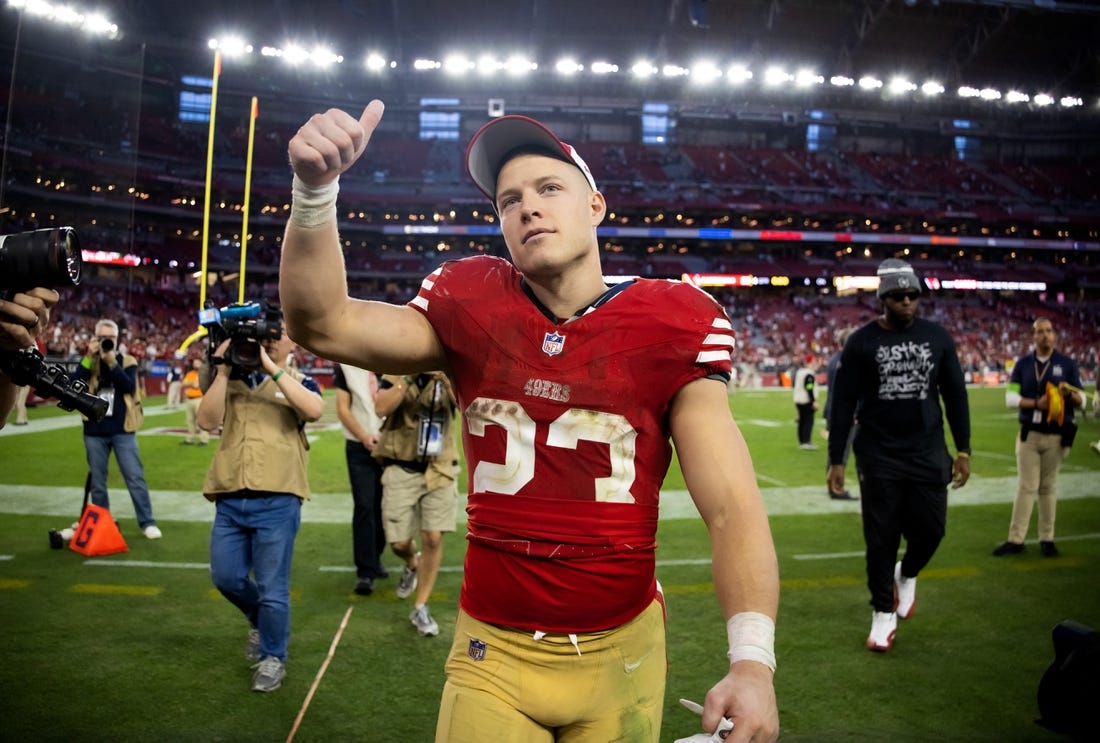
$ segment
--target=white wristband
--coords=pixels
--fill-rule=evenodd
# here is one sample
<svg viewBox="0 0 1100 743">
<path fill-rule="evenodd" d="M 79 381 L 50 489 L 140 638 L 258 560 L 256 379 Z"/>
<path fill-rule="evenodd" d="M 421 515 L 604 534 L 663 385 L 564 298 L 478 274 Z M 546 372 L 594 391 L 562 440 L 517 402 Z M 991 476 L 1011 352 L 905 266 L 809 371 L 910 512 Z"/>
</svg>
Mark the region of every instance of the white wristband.
<svg viewBox="0 0 1100 743">
<path fill-rule="evenodd" d="M 767 615 L 757 612 L 740 612 L 727 620 L 727 631 L 729 647 L 729 659 L 731 664 L 743 660 L 749 660 L 761 663 L 774 672 L 776 667 L 776 659 L 774 649 L 775 625 L 773 620 Z"/>
<path fill-rule="evenodd" d="M 294 174 L 292 188 L 292 200 L 289 221 L 297 226 L 305 228 L 314 228 L 336 221 L 336 200 L 339 190 L 338 178 L 322 186 L 311 186 L 300 180 L 298 176 Z"/>
</svg>

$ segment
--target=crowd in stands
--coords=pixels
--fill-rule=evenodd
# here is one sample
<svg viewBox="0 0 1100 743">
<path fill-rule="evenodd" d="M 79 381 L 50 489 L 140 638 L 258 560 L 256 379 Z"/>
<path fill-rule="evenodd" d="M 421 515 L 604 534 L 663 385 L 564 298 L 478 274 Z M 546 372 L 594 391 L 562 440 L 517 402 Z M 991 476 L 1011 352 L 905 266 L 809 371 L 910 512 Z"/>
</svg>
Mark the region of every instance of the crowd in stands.
<svg viewBox="0 0 1100 743">
<path fill-rule="evenodd" d="M 685 142 L 652 147 L 635 143 L 585 142 L 582 149 L 613 210 L 633 224 L 642 224 L 663 207 L 699 211 L 736 209 L 736 213 L 771 217 L 809 214 L 836 223 L 869 216 L 889 222 L 884 229 L 959 234 L 1004 234 L 1022 233 L 1096 240 L 1096 219 L 1100 212 L 1100 159 L 1074 156 L 1045 159 L 958 159 L 950 153 L 936 155 L 873 151 L 808 151 L 787 147 L 740 147 Z M 206 125 L 182 123 L 167 114 L 146 114 L 139 123 L 130 111 L 87 112 L 88 120 L 106 117 L 113 125 L 89 127 L 75 140 L 70 127 L 60 126 L 52 98 L 20 96 L 18 117 L 13 118 L 9 143 L 18 151 L 35 153 L 34 158 L 13 158 L 9 164 L 9 181 L 107 204 L 129 202 L 131 183 L 140 192 L 138 210 L 172 209 L 193 216 L 202 214 Z M 370 166 L 344 175 L 341 199 L 361 222 L 381 223 L 389 208 L 409 204 L 415 211 L 435 203 L 481 203 L 462 170 L 464 141 L 419 140 L 381 131 L 372 147 Z M 252 172 L 253 207 L 283 208 L 287 198 L 286 142 L 294 131 L 282 124 L 267 122 L 254 138 Z M 226 121 L 215 140 L 214 211 L 226 217 L 239 209 L 247 149 L 247 128 L 242 121 Z M 471 219 L 470 209 L 458 209 L 454 217 L 444 210 L 444 220 L 461 225 Z M 144 217 L 142 222 L 154 224 L 164 220 Z"/>
<path fill-rule="evenodd" d="M 1095 383 L 1100 345 L 1100 303 L 1055 302 L 1052 298 L 1001 297 L 991 292 L 963 296 L 925 293 L 920 314 L 949 328 L 956 340 L 964 370 L 978 379 L 989 373 L 1006 372 L 1006 364 L 1028 352 L 1032 343 L 1030 324 L 1038 316 L 1054 318 L 1058 334 L 1058 349 L 1080 362 L 1083 378 Z M 205 340 L 192 344 L 181 358 L 176 351 L 197 328 L 197 299 L 194 288 L 170 279 L 151 284 L 81 286 L 64 290 L 45 340 L 49 356 L 71 362 L 80 359 L 95 322 L 102 317 L 115 318 L 128 351 L 146 364 L 158 359 L 177 366 L 205 353 Z M 738 366 L 759 373 L 778 372 L 794 366 L 807 354 L 813 354 L 821 367 L 835 348 L 834 336 L 839 328 L 859 326 L 873 319 L 881 311 L 873 292 L 840 297 L 807 291 L 758 288 L 714 291 L 714 296 L 728 309 L 738 340 L 735 356 Z M 419 282 L 391 282 L 385 286 L 352 284 L 353 295 L 404 303 L 414 295 Z M 245 298 L 278 301 L 276 282 L 249 284 Z M 236 289 L 215 287 L 207 297 L 219 307 L 238 300 Z M 332 365 L 299 348 L 295 359 L 302 368 L 325 368 Z"/>
<path fill-rule="evenodd" d="M 921 301 L 920 315 L 949 327 L 957 343 L 960 361 L 968 374 L 1003 373 L 1012 362 L 1032 347 L 1031 322 L 1037 317 L 1051 317 L 1058 329 L 1058 349 L 1079 361 L 1084 377 L 1095 380 L 1100 350 L 1100 305 L 1051 302 L 985 293 L 959 297 L 926 293 Z M 835 349 L 836 330 L 863 325 L 882 312 L 873 292 L 842 297 L 804 293 L 755 290 L 746 294 L 726 292 L 717 295 L 726 307 L 737 334 L 738 348 L 735 355 L 739 362 L 755 364 L 760 371 L 783 370 L 795 365 L 807 354 L 813 354 L 822 364 Z"/>
</svg>

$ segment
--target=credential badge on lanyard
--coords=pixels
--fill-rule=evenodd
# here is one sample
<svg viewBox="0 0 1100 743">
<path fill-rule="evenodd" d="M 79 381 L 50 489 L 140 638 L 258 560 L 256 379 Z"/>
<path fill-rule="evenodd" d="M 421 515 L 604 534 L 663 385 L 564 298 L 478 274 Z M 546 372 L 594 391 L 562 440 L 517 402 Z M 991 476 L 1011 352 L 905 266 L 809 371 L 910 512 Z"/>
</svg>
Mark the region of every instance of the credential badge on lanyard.
<svg viewBox="0 0 1100 743">
<path fill-rule="evenodd" d="M 433 382 L 432 403 L 430 412 L 426 414 L 422 413 L 419 420 L 418 437 L 418 456 L 438 456 L 442 451 L 442 434 L 443 416 L 441 407 L 443 388 L 442 382 L 437 379 Z"/>
</svg>

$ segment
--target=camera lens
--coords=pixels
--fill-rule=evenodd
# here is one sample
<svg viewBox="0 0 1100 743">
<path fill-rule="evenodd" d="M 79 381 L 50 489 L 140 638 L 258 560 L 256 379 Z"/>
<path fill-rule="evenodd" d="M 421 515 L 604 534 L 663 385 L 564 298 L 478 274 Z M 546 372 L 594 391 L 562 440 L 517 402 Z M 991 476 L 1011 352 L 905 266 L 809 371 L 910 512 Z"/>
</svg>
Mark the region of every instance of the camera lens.
<svg viewBox="0 0 1100 743">
<path fill-rule="evenodd" d="M 110 338 L 103 338 L 100 342 L 100 351 L 104 353 L 110 352 L 114 350 L 115 346 L 114 340 Z"/>
<path fill-rule="evenodd" d="M 58 227 L 0 236 L 0 289 L 12 289 L 19 290 L 38 286 L 51 287 L 75 286 L 80 283 L 82 268 L 82 254 L 76 232 L 70 227 Z"/>
</svg>

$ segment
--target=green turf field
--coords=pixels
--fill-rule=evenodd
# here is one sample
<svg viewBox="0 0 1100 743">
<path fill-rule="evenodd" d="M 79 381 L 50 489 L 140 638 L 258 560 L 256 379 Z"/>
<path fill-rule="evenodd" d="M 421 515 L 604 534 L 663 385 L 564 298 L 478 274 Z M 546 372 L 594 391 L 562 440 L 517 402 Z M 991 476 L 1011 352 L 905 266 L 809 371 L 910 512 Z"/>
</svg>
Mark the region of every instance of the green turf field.
<svg viewBox="0 0 1100 743">
<path fill-rule="evenodd" d="M 442 626 L 439 638 L 419 638 L 407 619 L 410 606 L 393 595 L 394 580 L 380 581 L 371 598 L 352 595 L 348 490 L 341 437 L 332 408 L 311 432 L 313 500 L 304 507 L 293 572 L 292 632 L 287 680 L 279 691 L 266 695 L 249 692 L 251 672 L 242 654 L 247 626 L 237 612 L 211 587 L 206 564 L 211 505 L 198 494 L 213 447 L 182 446 L 183 411 L 166 411 L 151 397 L 140 445 L 163 539 L 152 543 L 140 536 L 118 471 L 110 478 L 112 506 L 131 551 L 95 560 L 48 548 L 47 532 L 76 520 L 86 467 L 77 416 L 46 407 L 31 410 L 31 425 L 0 430 L 0 621 L 6 640 L 0 671 L 0 741 L 287 741 L 379 741 L 430 741 L 462 572 L 463 530 L 449 538 L 431 609 Z M 858 503 L 829 501 L 824 492 L 825 451 L 799 451 L 789 391 L 738 392 L 729 399 L 753 454 L 775 535 L 782 581 L 776 682 L 784 741 L 982 741 L 1013 742 L 1061 740 L 1035 725 L 1037 683 L 1053 657 L 1049 630 L 1065 618 L 1100 628 L 1100 456 L 1086 445 L 1100 434 L 1096 419 L 1084 420 L 1079 439 L 1063 469 L 1058 516 L 1059 558 L 1041 559 L 1033 540 L 1022 557 L 992 558 L 989 551 L 1005 538 L 1014 490 L 1014 418 L 998 388 L 971 391 L 974 479 L 952 494 L 947 537 L 920 579 L 915 615 L 900 624 L 894 650 L 880 656 L 863 648 L 871 614 L 864 582 Z M 662 742 L 697 732 L 698 718 L 679 707 L 677 697 L 701 698 L 725 670 L 725 632 L 710 582 L 707 539 L 674 466 L 666 482 L 657 571 L 668 596 L 670 669 Z"/>
</svg>

